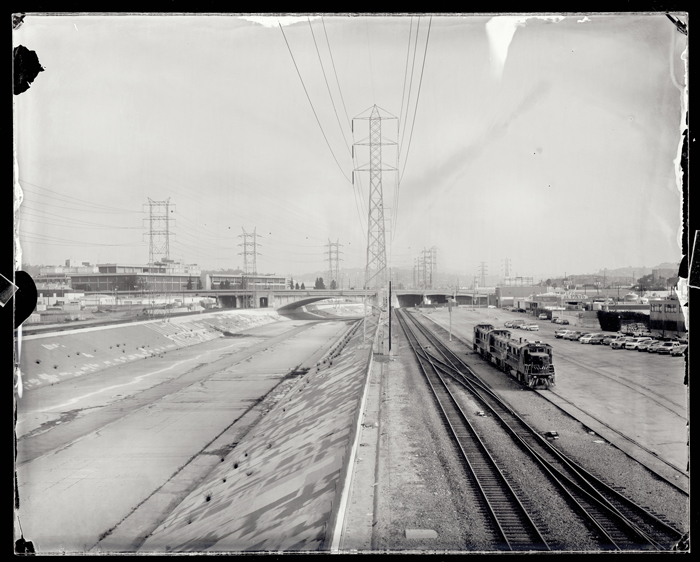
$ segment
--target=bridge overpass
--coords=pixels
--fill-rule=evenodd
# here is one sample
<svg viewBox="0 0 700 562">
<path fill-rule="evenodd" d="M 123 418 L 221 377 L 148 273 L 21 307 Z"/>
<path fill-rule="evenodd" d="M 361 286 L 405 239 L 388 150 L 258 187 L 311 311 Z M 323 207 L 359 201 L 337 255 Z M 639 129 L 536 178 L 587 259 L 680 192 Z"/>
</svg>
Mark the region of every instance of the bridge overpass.
<svg viewBox="0 0 700 562">
<path fill-rule="evenodd" d="M 316 302 L 328 299 L 346 299 L 357 302 L 361 302 L 367 297 L 369 305 L 380 306 L 379 297 L 376 289 L 318 290 L 314 289 L 296 290 L 298 289 L 270 290 L 230 289 L 210 289 L 212 290 L 187 291 L 183 294 L 195 294 L 212 298 L 216 298 L 218 304 L 223 308 L 269 308 L 290 310 Z M 453 295 L 452 291 L 444 289 L 401 289 L 392 291 L 393 307 L 410 307 L 423 304 L 443 304 Z M 488 302 L 488 295 L 484 293 L 457 293 L 456 300 L 458 305 L 467 305 L 486 306 Z"/>
</svg>

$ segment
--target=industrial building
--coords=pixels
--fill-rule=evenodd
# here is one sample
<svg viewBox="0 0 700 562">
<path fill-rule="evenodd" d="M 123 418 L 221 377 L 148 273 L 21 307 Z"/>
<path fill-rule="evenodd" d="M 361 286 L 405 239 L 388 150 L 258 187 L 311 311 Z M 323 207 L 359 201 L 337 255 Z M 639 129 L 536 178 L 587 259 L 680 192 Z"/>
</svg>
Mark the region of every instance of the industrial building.
<svg viewBox="0 0 700 562">
<path fill-rule="evenodd" d="M 124 264 L 99 264 L 95 267 L 98 272 L 67 272 L 73 289 L 88 292 L 132 291 L 157 292 L 180 292 L 188 289 L 188 283 L 190 288 L 196 289 L 202 271 L 194 264 L 184 264 L 170 260 L 163 260 L 150 265 Z"/>
<path fill-rule="evenodd" d="M 264 291 L 265 290 L 285 290 L 288 286 L 287 277 L 262 274 L 251 275 L 241 274 L 201 274 L 202 288 L 206 290 L 217 289 L 247 289 Z"/>
<path fill-rule="evenodd" d="M 681 307 L 681 303 L 672 292 L 667 298 L 650 300 L 650 312 L 649 329 L 655 335 L 683 337 L 687 332 L 684 315 Z"/>
</svg>

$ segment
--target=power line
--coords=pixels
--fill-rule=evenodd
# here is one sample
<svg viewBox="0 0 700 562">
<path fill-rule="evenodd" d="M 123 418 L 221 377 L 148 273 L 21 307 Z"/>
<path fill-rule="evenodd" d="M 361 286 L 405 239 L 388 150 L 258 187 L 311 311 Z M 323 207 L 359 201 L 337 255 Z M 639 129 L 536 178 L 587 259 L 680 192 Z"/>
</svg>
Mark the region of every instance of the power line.
<svg viewBox="0 0 700 562">
<path fill-rule="evenodd" d="M 410 52 L 410 46 L 412 30 L 412 21 L 413 17 L 411 15 L 410 21 L 409 36 L 407 46 L 407 52 L 405 68 L 404 81 L 402 89 L 402 98 L 401 107 L 399 115 L 399 119 L 403 114 L 403 110 L 406 86 L 406 80 L 407 76 L 408 64 Z"/>
<path fill-rule="evenodd" d="M 19 179 L 18 181 L 60 196 L 64 198 L 75 200 L 77 204 L 102 208 L 110 210 L 116 213 L 138 213 L 138 211 L 129 210 L 123 209 L 101 204 L 87 202 L 81 199 L 66 195 L 56 191 L 35 184 L 22 179 Z M 42 195 L 26 188 L 22 189 L 34 193 L 43 197 L 56 198 L 46 195 Z M 67 203 L 71 203 L 71 201 L 62 201 Z"/>
<path fill-rule="evenodd" d="M 350 125 L 351 123 L 345 104 L 344 99 L 342 94 L 342 90 L 339 83 L 337 72 L 335 67 L 331 49 L 327 33 L 325 26 L 324 18 L 322 16 L 322 22 L 330 56 L 338 89 L 340 93 L 341 99 L 347 120 Z"/>
<path fill-rule="evenodd" d="M 410 106 L 410 97 L 412 88 L 414 68 L 415 68 L 415 61 L 417 50 L 417 44 L 420 26 L 420 15 L 418 18 L 417 30 L 414 45 L 414 51 L 412 65 L 411 77 L 409 83 L 409 88 L 408 99 L 406 105 L 406 121 Z M 406 130 L 405 120 L 403 121 L 401 119 L 401 114 L 400 117 L 400 122 L 405 122 L 404 123 L 400 146 L 402 149 Z M 400 156 L 401 149 L 399 150 L 399 158 Z"/>
<path fill-rule="evenodd" d="M 310 18 L 307 17 L 312 36 L 318 57 L 319 63 L 321 67 L 327 89 L 333 108 L 339 128 L 341 132 L 341 135 L 348 151 L 348 152 L 352 152 L 351 151 L 344 134 L 337 111 L 330 88 L 328 83 L 327 78 L 318 47 L 313 30 L 311 23 Z"/>
<path fill-rule="evenodd" d="M 432 16 L 430 17 L 425 47 L 424 56 L 421 72 L 419 83 L 419 87 L 416 100 L 416 105 L 415 105 L 413 121 L 411 127 L 411 133 L 409 138 L 409 142 L 406 155 L 404 161 L 404 165 L 399 179 L 399 183 L 401 182 L 404 173 L 410 150 L 411 143 L 415 122 L 420 95 L 424 70 L 425 63 L 426 59 L 430 33 L 432 20 Z"/>
<path fill-rule="evenodd" d="M 27 209 L 33 211 L 39 212 L 65 221 L 92 226 L 97 226 L 105 228 L 137 228 L 135 227 L 120 227 L 85 221 L 79 219 L 75 219 L 54 214 L 47 211 L 30 206 L 27 202 L 23 202 L 20 208 L 20 213 L 26 213 Z M 39 215 L 35 215 L 29 212 L 30 216 L 34 216 L 38 218 L 43 218 Z M 67 226 L 73 226 L 71 225 L 64 225 Z"/>
<path fill-rule="evenodd" d="M 330 145 L 319 119 L 301 75 L 288 42 L 280 22 L 279 27 L 280 29 L 293 61 L 296 70 L 299 77 L 308 100 L 324 139 L 338 167 L 345 178 L 348 182 L 352 182 L 346 175 L 339 163 Z"/>
</svg>

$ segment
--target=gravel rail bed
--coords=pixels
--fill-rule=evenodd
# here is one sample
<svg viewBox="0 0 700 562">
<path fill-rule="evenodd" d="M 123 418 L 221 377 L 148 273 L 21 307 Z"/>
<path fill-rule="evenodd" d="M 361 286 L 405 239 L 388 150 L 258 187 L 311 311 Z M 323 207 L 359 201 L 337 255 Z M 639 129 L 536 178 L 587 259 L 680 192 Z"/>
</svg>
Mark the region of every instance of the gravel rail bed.
<svg viewBox="0 0 700 562">
<path fill-rule="evenodd" d="M 555 430 L 560 437 L 555 441 L 555 446 L 592 473 L 620 491 L 641 506 L 660 516 L 680 531 L 688 532 L 689 499 L 687 495 L 665 482 L 642 465 L 537 394 L 523 387 L 513 379 L 488 364 L 462 344 L 453 341 L 450 348 L 461 353 L 470 367 L 534 428 L 542 433 Z M 564 526 L 571 539 L 566 546 L 571 549 L 586 548 L 587 542 L 571 527 Z M 428 322 L 431 328 L 447 340 L 447 331 Z M 553 516 L 554 521 L 549 525 L 553 535 L 557 535 L 557 515 Z M 514 447 L 504 446 L 502 455 L 515 455 Z M 544 488 L 540 495 L 532 494 L 544 498 L 547 494 Z M 516 470 L 512 474 L 517 475 L 524 471 Z"/>
</svg>

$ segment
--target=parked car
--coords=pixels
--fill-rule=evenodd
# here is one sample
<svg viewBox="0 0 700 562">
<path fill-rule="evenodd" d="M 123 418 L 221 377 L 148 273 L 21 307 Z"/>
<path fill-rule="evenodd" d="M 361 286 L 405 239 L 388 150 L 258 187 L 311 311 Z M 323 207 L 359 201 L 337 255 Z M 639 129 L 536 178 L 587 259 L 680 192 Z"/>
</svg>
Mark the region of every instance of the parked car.
<svg viewBox="0 0 700 562">
<path fill-rule="evenodd" d="M 564 325 L 569 325 L 569 320 L 564 318 L 558 317 L 556 323 Z"/>
<path fill-rule="evenodd" d="M 578 341 L 583 344 L 587 344 L 591 343 L 591 339 L 594 337 L 600 335 L 597 333 L 589 333 L 581 336 Z"/>
<path fill-rule="evenodd" d="M 569 333 L 564 336 L 564 339 L 569 339 L 567 340 L 575 341 L 579 339 L 584 333 L 580 331 L 576 331 L 571 330 Z"/>
<path fill-rule="evenodd" d="M 641 342 L 637 345 L 636 349 L 641 352 L 642 351 L 647 351 L 649 347 L 650 346 L 654 344 L 659 340 L 649 339 Z"/>
<path fill-rule="evenodd" d="M 530 323 L 523 326 L 523 330 L 524 329 L 531 331 L 539 331 L 539 327 L 538 325 L 534 323 Z"/>
<path fill-rule="evenodd" d="M 685 343 L 685 344 L 679 342 L 679 346 L 676 348 L 671 350 L 670 355 L 675 356 L 683 356 L 689 344 Z"/>
<path fill-rule="evenodd" d="M 554 323 L 559 323 L 559 317 L 552 317 L 551 322 Z"/>
<path fill-rule="evenodd" d="M 656 353 L 661 354 L 670 354 L 671 352 L 680 348 L 681 344 L 676 341 L 666 341 L 661 343 L 661 345 L 657 347 Z"/>
<path fill-rule="evenodd" d="M 497 307 L 494 305 L 488 305 L 488 308 L 490 309 L 494 309 Z"/>
<path fill-rule="evenodd" d="M 546 320 L 548 317 L 546 313 L 543 313 L 538 316 L 538 319 L 542 320 Z"/>
<path fill-rule="evenodd" d="M 589 343 L 592 345 L 602 345 L 604 340 L 607 336 L 604 334 L 597 334 L 592 336 Z"/>
<path fill-rule="evenodd" d="M 513 320 L 512 323 L 511 327 L 514 328 L 521 328 L 524 326 L 525 322 L 525 320 L 519 319 L 515 319 L 517 320 Z"/>
<path fill-rule="evenodd" d="M 653 341 L 646 349 L 647 352 L 651 353 L 655 353 L 658 349 L 659 346 L 663 343 L 664 343 L 664 340 L 656 340 L 658 341 Z"/>
<path fill-rule="evenodd" d="M 614 341 L 618 339 L 620 339 L 626 337 L 619 333 L 615 333 L 617 334 L 612 334 L 608 335 L 603 339 L 602 344 L 605 345 L 609 345 Z"/>
<path fill-rule="evenodd" d="M 555 337 L 556 338 L 562 338 L 571 330 L 565 329 L 558 329 L 554 331 Z"/>
<path fill-rule="evenodd" d="M 624 349 L 626 343 L 634 338 L 630 336 L 624 336 L 626 337 L 619 338 L 609 344 L 612 349 Z"/>
<path fill-rule="evenodd" d="M 651 340 L 651 338 L 649 337 L 635 337 L 628 341 L 625 345 L 625 349 L 630 350 L 636 350 L 638 345 L 643 342 Z"/>
<path fill-rule="evenodd" d="M 507 321 L 504 323 L 504 327 L 508 328 L 512 328 L 513 326 L 513 321 Z"/>
</svg>

